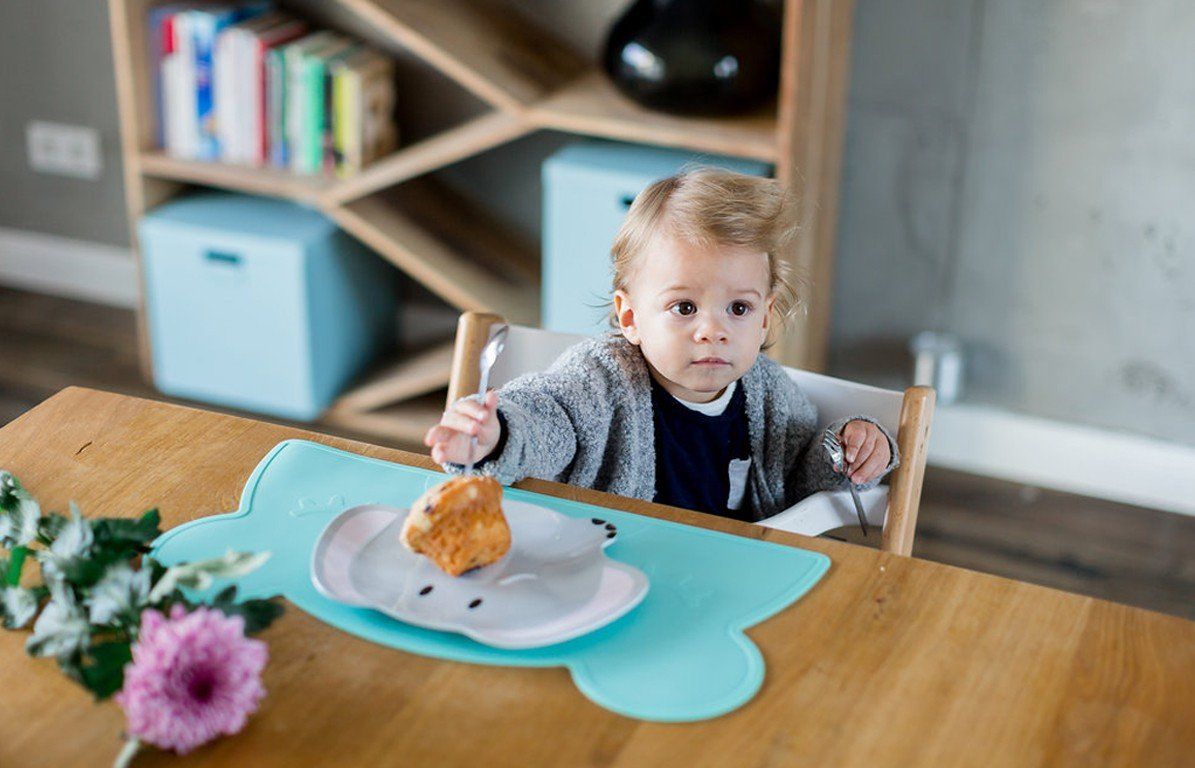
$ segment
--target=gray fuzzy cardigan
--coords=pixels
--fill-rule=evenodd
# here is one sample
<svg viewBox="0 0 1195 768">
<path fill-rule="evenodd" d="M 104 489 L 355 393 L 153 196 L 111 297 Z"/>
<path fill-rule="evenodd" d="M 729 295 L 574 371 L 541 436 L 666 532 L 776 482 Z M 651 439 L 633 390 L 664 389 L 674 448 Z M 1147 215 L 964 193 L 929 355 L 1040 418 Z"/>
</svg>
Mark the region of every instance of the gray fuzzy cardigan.
<svg viewBox="0 0 1195 768">
<path fill-rule="evenodd" d="M 507 485 L 529 476 L 552 480 L 650 501 L 654 498 L 656 461 L 650 375 L 641 351 L 619 334 L 608 334 L 581 342 L 565 351 L 547 371 L 523 375 L 499 389 L 499 413 L 504 423 L 503 437 L 495 452 L 475 468 Z M 845 479 L 834 473 L 820 444 L 815 407 L 778 363 L 761 354 L 739 382 L 744 387 L 751 452 L 747 499 L 755 520 L 771 517 L 816 491 L 845 488 Z M 892 459 L 884 474 L 899 464 L 896 442 L 888 435 Z M 826 428 L 836 433 L 851 419 L 842 419 Z M 446 471 L 460 473 L 461 464 L 444 464 Z M 876 423 L 870 417 L 853 417 Z"/>
</svg>

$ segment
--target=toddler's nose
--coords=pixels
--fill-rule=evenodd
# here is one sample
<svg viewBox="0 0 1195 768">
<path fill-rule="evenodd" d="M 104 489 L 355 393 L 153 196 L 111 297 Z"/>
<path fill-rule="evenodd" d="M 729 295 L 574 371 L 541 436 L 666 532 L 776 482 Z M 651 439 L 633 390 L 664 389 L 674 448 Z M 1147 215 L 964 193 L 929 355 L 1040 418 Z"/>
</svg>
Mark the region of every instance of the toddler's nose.
<svg viewBox="0 0 1195 768">
<path fill-rule="evenodd" d="M 724 326 L 710 319 L 707 319 L 699 323 L 695 331 L 695 341 L 699 343 L 724 342 L 728 340 L 728 335 Z"/>
</svg>

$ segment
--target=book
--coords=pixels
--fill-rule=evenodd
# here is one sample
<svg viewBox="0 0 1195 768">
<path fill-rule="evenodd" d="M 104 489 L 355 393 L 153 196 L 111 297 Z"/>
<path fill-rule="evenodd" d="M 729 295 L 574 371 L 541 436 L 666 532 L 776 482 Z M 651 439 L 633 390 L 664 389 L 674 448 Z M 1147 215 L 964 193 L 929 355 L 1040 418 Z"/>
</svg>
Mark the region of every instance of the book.
<svg viewBox="0 0 1195 768">
<path fill-rule="evenodd" d="M 248 89 L 246 108 L 249 114 L 248 137 L 248 160 L 258 166 L 268 163 L 270 134 L 268 127 L 267 103 L 269 99 L 269 88 L 267 68 L 267 56 L 274 49 L 303 35 L 307 29 L 306 22 L 283 15 L 276 23 L 254 34 L 248 45 L 249 68 L 251 81 Z"/>
<path fill-rule="evenodd" d="M 295 170 L 301 173 L 318 173 L 324 169 L 324 137 L 328 111 L 326 81 L 327 64 L 353 48 L 354 42 L 342 37 L 322 47 L 306 51 L 301 63 L 302 88 L 306 102 L 300 125 L 300 135 L 295 154 Z"/>
<path fill-rule="evenodd" d="M 207 160 L 219 159 L 220 155 L 215 102 L 214 55 L 217 36 L 226 28 L 238 22 L 253 18 L 267 11 L 272 5 L 268 2 L 256 2 L 239 5 L 218 5 L 204 6 L 184 12 L 187 18 L 194 54 L 194 75 L 198 133 L 197 158 Z"/>
<path fill-rule="evenodd" d="M 344 39 L 331 32 L 323 31 L 307 35 L 283 47 L 281 51 L 285 95 L 282 107 L 285 148 L 283 153 L 285 157 L 286 167 L 299 171 L 299 151 L 302 133 L 306 123 L 305 115 L 307 103 L 303 66 L 305 52 Z"/>
<path fill-rule="evenodd" d="M 163 149 L 167 148 L 165 105 L 165 85 L 162 76 L 162 61 L 173 49 L 172 32 L 168 24 L 171 17 L 186 6 L 179 3 L 171 3 L 150 8 L 147 15 L 147 53 L 149 85 L 152 98 L 155 122 L 155 140 L 158 147 Z"/>
<path fill-rule="evenodd" d="M 341 63 L 364 48 L 361 43 L 354 43 L 323 60 L 322 89 L 322 124 L 320 128 L 320 140 L 318 164 L 321 172 L 330 175 L 335 172 L 337 159 L 334 138 L 335 123 L 334 76 Z"/>
<path fill-rule="evenodd" d="M 195 94 L 195 59 L 188 13 L 178 12 L 167 17 L 163 23 L 163 55 L 160 69 L 163 86 L 163 118 L 166 150 L 173 156 L 184 159 L 193 159 L 197 157 L 199 140 Z"/>
<path fill-rule="evenodd" d="M 268 151 L 268 165 L 279 168 L 289 168 L 289 161 L 285 106 L 287 101 L 285 55 L 285 46 L 278 46 L 269 50 L 266 55 L 266 127 Z"/>
<path fill-rule="evenodd" d="M 265 162 L 264 115 L 265 93 L 265 47 L 298 37 L 305 29 L 305 24 L 281 12 L 268 12 L 233 25 L 222 31 L 217 38 L 215 60 L 216 125 L 221 159 L 226 162 L 260 165 Z"/>
<path fill-rule="evenodd" d="M 369 163 L 394 149 L 397 144 L 397 131 L 394 120 L 395 95 L 394 80 L 394 62 L 388 57 L 370 48 L 362 48 L 334 64 L 332 92 L 333 113 L 332 160 L 337 176 L 349 176 L 358 172 Z"/>
<path fill-rule="evenodd" d="M 238 15 L 237 9 L 231 6 L 213 6 L 209 8 L 195 9 L 184 12 L 191 37 L 194 59 L 194 78 L 197 130 L 197 143 L 194 157 L 204 160 L 216 160 L 219 156 L 219 146 L 216 126 L 214 70 L 213 56 L 216 36 L 220 30 L 236 22 Z"/>
</svg>

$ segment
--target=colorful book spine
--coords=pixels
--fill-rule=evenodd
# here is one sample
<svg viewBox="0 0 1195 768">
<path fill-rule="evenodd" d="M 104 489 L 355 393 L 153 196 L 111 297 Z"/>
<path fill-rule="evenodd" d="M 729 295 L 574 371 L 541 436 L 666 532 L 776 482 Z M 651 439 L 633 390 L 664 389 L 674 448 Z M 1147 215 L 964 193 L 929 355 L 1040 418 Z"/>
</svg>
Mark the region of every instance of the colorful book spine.
<svg viewBox="0 0 1195 768">
<path fill-rule="evenodd" d="M 294 167 L 298 173 L 315 174 L 321 172 L 323 165 L 323 150 L 328 108 L 326 97 L 326 74 L 329 60 L 347 50 L 353 43 L 338 36 L 331 44 L 306 52 L 303 56 L 300 67 L 304 105 L 299 128 Z"/>
<path fill-rule="evenodd" d="M 182 8 L 178 3 L 152 7 L 147 14 L 147 53 L 149 65 L 148 69 L 155 121 L 155 135 L 156 145 L 160 148 L 167 148 L 166 132 L 165 82 L 162 76 L 162 67 L 164 58 L 173 48 L 172 32 L 169 27 L 170 18 Z"/>
<path fill-rule="evenodd" d="M 288 143 L 286 125 L 287 81 L 284 54 L 285 47 L 279 46 L 268 51 L 266 57 L 266 128 L 268 147 L 268 164 L 277 168 L 287 168 L 289 164 Z"/>
<path fill-rule="evenodd" d="M 323 94 L 323 122 L 320 140 L 320 150 L 319 167 L 324 174 L 334 174 L 337 166 L 337 154 L 335 138 L 336 114 L 334 83 L 336 72 L 343 68 L 343 63 L 352 58 L 365 47 L 360 44 L 353 44 L 326 59 L 324 63 L 322 84 Z"/>
<path fill-rule="evenodd" d="M 340 38 L 332 33 L 324 31 L 309 35 L 285 47 L 283 55 L 286 81 L 285 110 L 286 150 L 288 167 L 297 172 L 303 172 L 305 136 L 308 120 L 306 114 L 310 104 L 307 94 L 305 71 L 305 59 L 307 52 L 328 44 Z"/>
<path fill-rule="evenodd" d="M 203 160 L 216 160 L 219 156 L 219 141 L 216 126 L 217 118 L 215 108 L 214 81 L 214 50 L 217 33 L 237 20 L 237 12 L 234 8 L 217 6 L 210 9 L 187 11 L 194 50 L 195 91 L 198 132 L 198 141 L 196 157 Z"/>
<path fill-rule="evenodd" d="M 349 176 L 359 171 L 373 160 L 392 150 L 397 143 L 397 133 L 393 117 L 395 101 L 393 61 L 381 53 L 368 49 L 362 49 L 337 64 L 333 84 L 333 141 L 336 173 L 340 176 Z"/>
<path fill-rule="evenodd" d="M 250 43 L 250 71 L 248 75 L 251 83 L 249 139 L 250 143 L 249 160 L 258 165 L 264 165 L 270 162 L 271 121 L 270 110 L 272 77 L 269 67 L 270 55 L 279 47 L 302 36 L 307 30 L 306 24 L 300 20 L 284 17 L 278 23 L 259 32 Z"/>
<path fill-rule="evenodd" d="M 348 64 L 336 67 L 333 76 L 333 160 L 336 174 L 343 177 L 351 174 L 360 155 L 358 138 L 360 129 L 357 118 L 359 94 L 358 79 L 354 70 Z"/>
<path fill-rule="evenodd" d="M 165 42 L 161 70 L 163 85 L 163 107 L 167 150 L 173 156 L 185 159 L 194 159 L 198 154 L 198 131 L 195 89 L 195 62 L 193 40 L 190 30 L 190 15 L 184 11 L 168 17 L 164 25 L 163 32 Z"/>
<path fill-rule="evenodd" d="M 396 149 L 398 137 L 394 114 L 396 105 L 395 74 L 393 59 L 374 51 L 369 58 L 362 63 L 359 74 L 358 120 L 359 124 L 360 160 L 356 170 Z"/>
<path fill-rule="evenodd" d="M 206 160 L 218 159 L 220 154 L 217 124 L 218 119 L 215 107 L 214 57 L 217 36 L 225 29 L 239 22 L 259 16 L 271 7 L 270 2 L 256 2 L 236 6 L 218 5 L 187 11 L 195 57 L 195 86 L 198 132 L 199 136 L 197 157 Z"/>
<path fill-rule="evenodd" d="M 237 90 L 239 84 L 237 54 L 238 36 L 234 27 L 219 33 L 216 38 L 213 55 L 212 98 L 213 124 L 216 140 L 216 147 L 220 161 L 231 163 L 240 161 L 235 131 L 237 120 L 238 98 Z"/>
</svg>

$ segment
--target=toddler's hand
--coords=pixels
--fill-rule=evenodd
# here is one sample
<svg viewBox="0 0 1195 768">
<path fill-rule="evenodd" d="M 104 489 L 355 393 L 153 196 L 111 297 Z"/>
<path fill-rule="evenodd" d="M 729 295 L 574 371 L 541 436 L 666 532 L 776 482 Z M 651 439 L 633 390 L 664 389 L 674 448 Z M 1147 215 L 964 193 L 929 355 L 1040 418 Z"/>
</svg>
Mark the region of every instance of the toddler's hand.
<svg viewBox="0 0 1195 768">
<path fill-rule="evenodd" d="M 839 435 L 844 451 L 848 474 L 853 484 L 860 485 L 872 481 L 882 473 L 892 457 L 887 437 L 875 424 L 860 420 L 852 420 L 845 425 Z"/>
<path fill-rule="evenodd" d="M 487 456 L 496 446 L 500 436 L 500 425 L 497 418 L 498 394 L 492 390 L 486 394 L 483 404 L 471 399 L 459 399 L 444 413 L 439 424 L 429 429 L 424 439 L 424 444 L 430 447 L 433 460 L 439 463 L 467 464 L 470 460 L 470 443 L 473 436 L 477 436 L 477 446 L 471 460 L 477 461 Z"/>
</svg>

